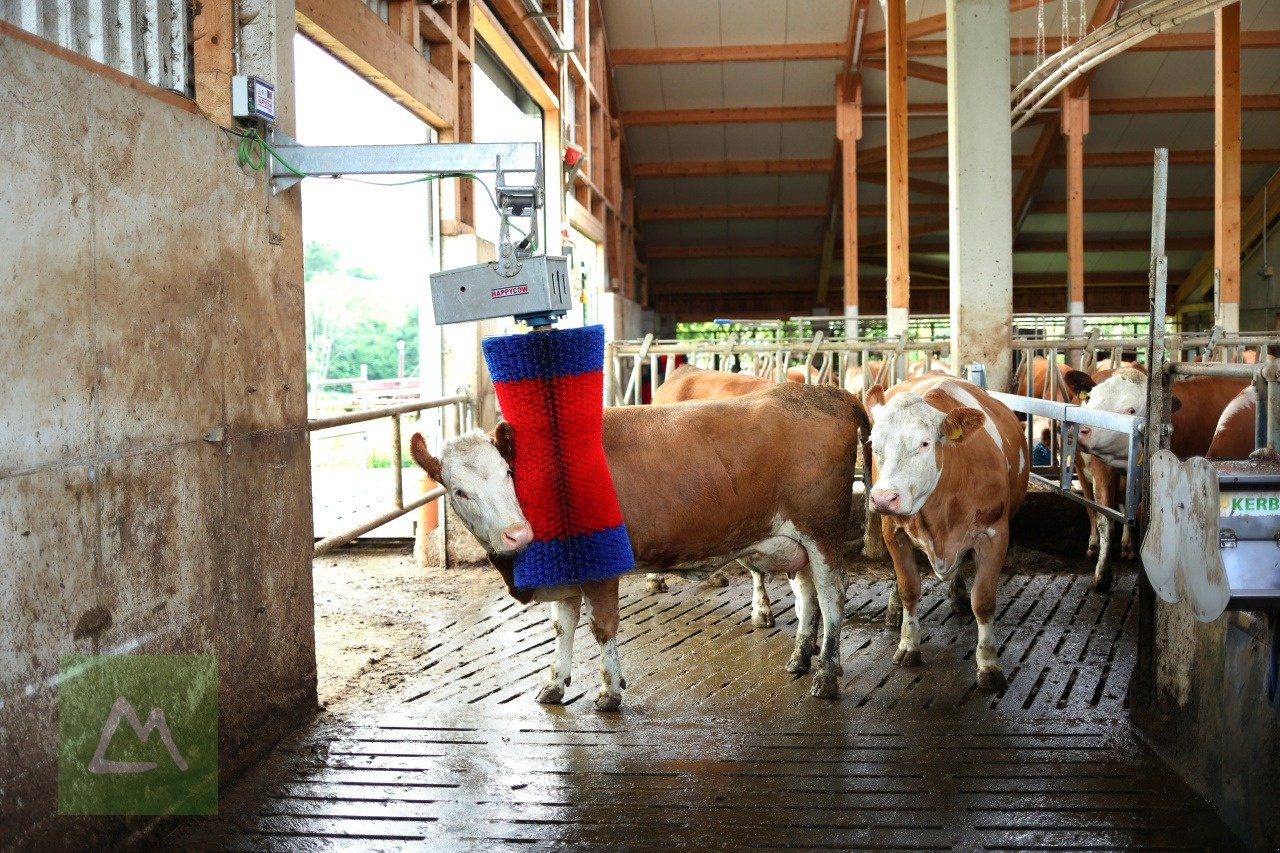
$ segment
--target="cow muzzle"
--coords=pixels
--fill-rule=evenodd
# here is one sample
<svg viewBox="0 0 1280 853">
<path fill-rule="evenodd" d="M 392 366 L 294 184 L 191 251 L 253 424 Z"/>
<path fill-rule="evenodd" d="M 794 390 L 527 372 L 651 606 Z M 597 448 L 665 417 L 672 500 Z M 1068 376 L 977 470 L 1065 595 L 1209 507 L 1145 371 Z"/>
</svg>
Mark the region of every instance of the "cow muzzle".
<svg viewBox="0 0 1280 853">
<path fill-rule="evenodd" d="M 891 488 L 873 488 L 870 494 L 870 500 L 873 510 L 879 513 L 892 515 L 901 514 L 904 504 L 903 496 L 899 490 Z"/>
<path fill-rule="evenodd" d="M 527 546 L 533 540 L 533 532 L 531 526 L 526 522 L 510 525 L 502 531 L 501 538 L 502 553 L 515 553 Z"/>
</svg>

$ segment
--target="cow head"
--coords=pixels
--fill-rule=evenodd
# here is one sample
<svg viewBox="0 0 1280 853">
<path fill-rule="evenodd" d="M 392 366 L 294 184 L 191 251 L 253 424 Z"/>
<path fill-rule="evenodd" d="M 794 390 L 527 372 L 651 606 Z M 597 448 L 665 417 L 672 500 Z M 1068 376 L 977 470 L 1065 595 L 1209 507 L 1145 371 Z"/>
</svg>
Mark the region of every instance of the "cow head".
<svg viewBox="0 0 1280 853">
<path fill-rule="evenodd" d="M 959 406 L 946 413 L 930 404 L 931 395 L 946 396 L 936 388 L 923 397 L 909 393 L 898 393 L 885 404 L 883 388 L 876 384 L 865 394 L 864 405 L 872 421 L 871 440 L 874 456 L 874 479 L 869 496 L 874 511 L 890 515 L 909 516 L 918 512 L 933 492 L 942 474 L 943 458 L 941 447 L 965 442 L 973 432 L 984 425 L 986 416 L 981 410 Z"/>
<path fill-rule="evenodd" d="M 413 459 L 434 480 L 446 488 L 449 501 L 460 520 L 490 554 L 513 554 L 526 546 L 533 538 L 532 530 L 518 503 L 513 480 L 514 432 L 509 422 L 500 422 L 493 432 L 487 435 L 479 430 L 472 430 L 445 443 L 438 459 L 431 455 L 421 434 L 415 433 L 410 439 L 410 452 Z"/>
<path fill-rule="evenodd" d="M 1117 371 L 1087 392 L 1087 396 L 1081 397 L 1081 404 L 1086 410 L 1111 412 L 1145 418 L 1147 386 L 1145 373 L 1132 368 L 1124 368 Z M 1079 450 L 1094 455 L 1113 467 L 1126 468 L 1128 459 L 1128 436 L 1124 432 L 1081 426 L 1078 435 Z"/>
</svg>

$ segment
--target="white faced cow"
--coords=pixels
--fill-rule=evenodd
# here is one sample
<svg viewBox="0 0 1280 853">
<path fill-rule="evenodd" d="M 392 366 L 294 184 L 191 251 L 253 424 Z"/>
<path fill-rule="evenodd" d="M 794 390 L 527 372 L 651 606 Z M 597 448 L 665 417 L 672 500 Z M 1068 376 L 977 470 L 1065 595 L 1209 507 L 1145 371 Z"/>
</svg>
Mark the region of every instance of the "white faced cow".
<svg viewBox="0 0 1280 853">
<path fill-rule="evenodd" d="M 864 401 L 872 420 L 873 478 L 869 501 L 881 516 L 883 537 L 893 559 L 904 616 L 894 664 L 905 666 L 920 664 L 919 625 L 916 610 L 920 595 L 920 576 L 912 546 L 922 549 L 939 580 L 950 581 L 958 571 L 963 556 L 972 551 L 976 568 L 970 603 L 979 628 L 976 654 L 978 686 L 988 689 L 1002 689 L 1006 683 L 992 635 L 998 582 L 1009 542 L 1009 520 L 1026 495 L 1030 463 L 1019 422 L 1010 410 L 971 383 L 948 376 L 928 375 L 896 385 L 887 394 L 877 385 L 868 390 Z"/>
<path fill-rule="evenodd" d="M 1213 440 L 1218 421 L 1227 405 L 1248 384 L 1248 380 L 1219 377 L 1189 377 L 1173 382 L 1170 449 L 1181 458 L 1206 454 Z M 1147 413 L 1147 373 L 1134 367 L 1125 367 L 1115 371 L 1095 385 L 1089 377 L 1074 371 L 1067 381 L 1085 409 L 1125 414 L 1145 418 Z M 1104 465 L 1124 471 L 1128 464 L 1128 437 L 1125 433 L 1081 426 L 1078 436 L 1079 449 Z M 1101 514 L 1097 514 L 1098 562 L 1095 570 L 1094 587 L 1101 591 L 1109 590 L 1113 574 L 1109 555 L 1113 532 L 1112 520 Z M 1095 465 L 1091 477 L 1096 499 L 1105 505 L 1119 507 L 1121 500 L 1118 476 L 1100 476 Z"/>
<path fill-rule="evenodd" d="M 842 552 L 849 516 L 859 431 L 869 428 L 860 400 L 839 389 L 786 382 L 737 398 L 671 406 L 608 408 L 603 413 L 603 445 L 636 559 L 661 569 L 694 560 L 747 558 L 758 571 L 788 574 L 795 594 L 798 628 L 794 652 L 785 668 L 792 673 L 808 672 L 813 654 L 820 656 L 810 692 L 818 698 L 837 698 L 844 599 Z M 510 426 L 502 423 L 491 437 L 475 432 L 447 442 L 437 460 L 418 434 L 409 442 L 413 458 L 449 491 L 449 500 L 471 532 L 482 543 L 518 601 L 554 601 L 552 620 L 557 636 L 557 654 L 538 700 L 559 703 L 569 682 L 574 632 L 583 598 L 595 637 L 602 646 L 602 683 L 595 704 L 599 710 L 617 709 L 624 685 L 617 659 L 618 580 L 525 591 L 514 586 L 513 555 L 532 535 L 517 504 L 510 466 L 522 443 L 536 437 L 515 436 Z M 819 615 L 824 628 L 819 649 L 817 631 Z"/>
</svg>

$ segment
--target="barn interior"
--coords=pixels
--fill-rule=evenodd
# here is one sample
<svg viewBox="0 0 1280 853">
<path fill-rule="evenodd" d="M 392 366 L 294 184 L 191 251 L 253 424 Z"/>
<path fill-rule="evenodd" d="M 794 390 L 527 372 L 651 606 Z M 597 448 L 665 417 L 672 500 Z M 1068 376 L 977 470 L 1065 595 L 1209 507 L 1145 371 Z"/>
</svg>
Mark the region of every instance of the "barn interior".
<svg viewBox="0 0 1280 853">
<path fill-rule="evenodd" d="M 1280 704 L 1275 609 L 1235 606 L 1207 620 L 1158 596 L 1140 560 L 1119 559 L 1112 590 L 1092 590 L 1084 508 L 1040 486 L 1015 517 L 994 628 L 1009 685 L 992 693 L 974 684 L 974 617 L 927 579 L 920 606 L 924 667 L 894 666 L 899 629 L 885 624 L 894 569 L 861 551 L 862 511 L 849 524 L 840 700 L 814 699 L 809 678 L 782 669 L 800 622 L 789 585 L 769 580 L 775 625 L 753 625 L 751 576 L 705 563 L 671 575 L 662 591 L 634 572 L 621 580 L 619 647 L 629 686 L 619 713 L 592 709 L 598 653 L 586 620 L 577 628 L 573 686 L 559 705 L 534 703 L 555 642 L 543 607 L 514 601 L 436 485 L 394 462 L 353 472 L 324 460 L 345 429 L 405 460 L 412 431 L 438 442 L 500 417 L 481 341 L 517 330 L 512 316 L 437 326 L 428 276 L 500 257 L 497 178 L 448 161 L 416 189 L 420 211 L 376 199 L 326 211 L 311 188 L 338 170 L 285 174 L 308 145 L 405 143 L 540 144 L 541 160 L 520 175 L 542 189 L 541 252 L 569 258 L 573 304 L 560 327 L 604 326 L 606 405 L 643 404 L 679 361 L 817 383 L 926 358 L 984 366 L 986 387 L 1014 391 L 1014 370 L 1033 356 L 1082 365 L 1155 353 L 1147 332 L 1165 322 L 1171 361 L 1204 360 L 1273 388 L 1280 376 L 1259 372 L 1280 343 L 1280 300 L 1272 259 L 1280 248 L 1280 6 L 1260 0 L 434 0 L 159 0 L 122 4 L 0 0 L 0 220 L 7 390 L 0 408 L 0 534 L 0 848 L 317 849 L 584 847 L 923 849 L 1272 849 L 1280 844 Z M 404 312 L 418 366 L 317 368 L 315 225 L 326 217 L 356 245 L 410 247 Z M 410 124 L 393 140 L 363 107 L 327 108 L 314 51 Z M 120 719 L 103 670 L 124 658 L 139 664 L 135 719 Z M 120 768 L 130 758 L 169 773 L 178 794 L 139 793 L 150 769 Z M 392 286 L 347 264 L 334 275 L 360 295 Z M 248 120 L 233 77 L 267 82 Z"/>
</svg>

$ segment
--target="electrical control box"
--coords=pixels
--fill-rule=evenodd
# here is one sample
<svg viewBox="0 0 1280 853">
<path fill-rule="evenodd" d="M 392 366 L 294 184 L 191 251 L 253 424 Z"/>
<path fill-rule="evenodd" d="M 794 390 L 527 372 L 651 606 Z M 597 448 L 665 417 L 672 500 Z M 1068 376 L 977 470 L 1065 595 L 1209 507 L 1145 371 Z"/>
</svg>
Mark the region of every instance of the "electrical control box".
<svg viewBox="0 0 1280 853">
<path fill-rule="evenodd" d="M 498 261 L 439 272 L 431 275 L 430 282 L 435 322 L 441 325 L 510 316 L 532 325 L 548 324 L 565 315 L 573 307 L 567 258 L 555 256 L 537 255 L 521 259 L 514 276 L 500 273 Z"/>
<path fill-rule="evenodd" d="M 232 79 L 232 114 L 236 119 L 273 123 L 276 119 L 275 89 L 271 84 L 256 77 L 236 74 Z"/>
</svg>

